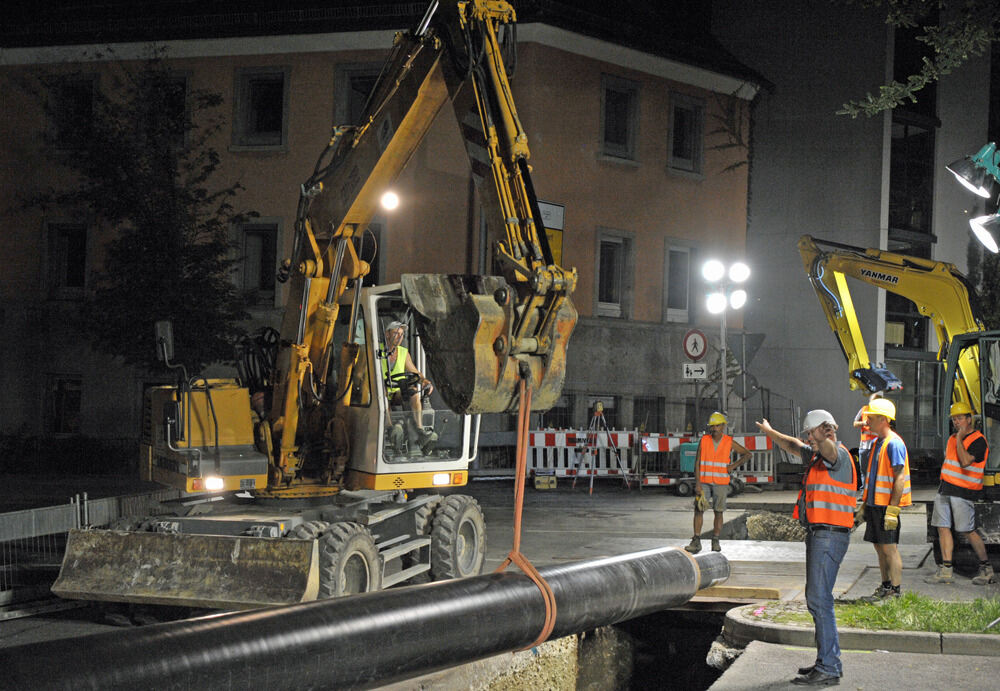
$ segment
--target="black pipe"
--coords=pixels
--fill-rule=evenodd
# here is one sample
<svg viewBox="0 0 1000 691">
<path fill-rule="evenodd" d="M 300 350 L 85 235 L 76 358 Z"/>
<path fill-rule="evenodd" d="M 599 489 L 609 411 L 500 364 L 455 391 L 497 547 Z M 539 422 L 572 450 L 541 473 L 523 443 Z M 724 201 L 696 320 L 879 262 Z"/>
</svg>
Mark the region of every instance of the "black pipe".
<svg viewBox="0 0 1000 691">
<path fill-rule="evenodd" d="M 544 622 L 544 602 L 538 587 L 522 573 L 507 572 L 275 608 L 209 616 L 191 620 L 14 647 L 0 651 L 0 687 L 24 689 L 290 689 L 363 688 L 381 685 L 527 646 L 535 640 Z M 675 547 L 659 549 L 540 569 L 556 596 L 557 616 L 551 639 L 626 620 L 687 602 L 699 589 L 724 581 L 729 575 L 729 562 L 718 552 L 693 557 Z"/>
</svg>

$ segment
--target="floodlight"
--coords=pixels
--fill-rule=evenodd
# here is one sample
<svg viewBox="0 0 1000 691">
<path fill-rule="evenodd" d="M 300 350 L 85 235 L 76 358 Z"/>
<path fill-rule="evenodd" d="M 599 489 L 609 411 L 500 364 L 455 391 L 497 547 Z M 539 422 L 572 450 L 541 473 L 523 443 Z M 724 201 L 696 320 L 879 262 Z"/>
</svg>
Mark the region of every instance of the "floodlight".
<svg viewBox="0 0 1000 691">
<path fill-rule="evenodd" d="M 750 269 L 744 262 L 735 262 L 729 269 L 729 280 L 735 283 L 743 283 L 750 277 Z"/>
<path fill-rule="evenodd" d="M 727 299 L 725 293 L 712 293 L 707 296 L 707 308 L 710 313 L 715 314 L 723 313 L 727 307 Z"/>
<path fill-rule="evenodd" d="M 729 299 L 730 305 L 733 309 L 740 309 L 745 305 L 747 298 L 747 294 L 745 290 L 740 289 L 732 292 Z"/>
<path fill-rule="evenodd" d="M 969 221 L 971 229 L 982 244 L 993 253 L 1000 251 L 996 239 L 998 230 L 1000 230 L 1000 214 L 994 214 L 974 218 Z"/>
<path fill-rule="evenodd" d="M 721 280 L 726 274 L 725 268 L 721 262 L 713 259 L 705 262 L 702 269 L 702 273 L 705 280 L 711 283 L 715 283 Z"/>
</svg>

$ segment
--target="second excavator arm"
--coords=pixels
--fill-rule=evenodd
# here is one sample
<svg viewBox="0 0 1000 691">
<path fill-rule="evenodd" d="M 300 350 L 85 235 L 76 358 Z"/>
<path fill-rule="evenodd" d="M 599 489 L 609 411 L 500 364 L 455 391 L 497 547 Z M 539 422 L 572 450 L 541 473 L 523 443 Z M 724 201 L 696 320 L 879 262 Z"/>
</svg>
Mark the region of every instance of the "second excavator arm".
<svg viewBox="0 0 1000 691">
<path fill-rule="evenodd" d="M 900 382 L 890 372 L 870 362 L 847 281 L 848 277 L 879 287 L 912 301 L 921 315 L 929 318 L 941 347 L 938 360 L 944 362 L 948 346 L 957 335 L 984 330 L 983 323 L 973 303 L 975 290 L 953 264 L 899 254 L 877 249 L 857 247 L 813 238 L 806 235 L 800 238 L 798 246 L 809 279 L 819 299 L 828 322 L 838 339 L 848 363 L 851 388 L 872 391 L 898 388 Z M 957 396 L 979 410 L 980 398 L 978 354 L 973 347 L 965 350 L 958 359 L 957 368 L 961 378 Z"/>
</svg>

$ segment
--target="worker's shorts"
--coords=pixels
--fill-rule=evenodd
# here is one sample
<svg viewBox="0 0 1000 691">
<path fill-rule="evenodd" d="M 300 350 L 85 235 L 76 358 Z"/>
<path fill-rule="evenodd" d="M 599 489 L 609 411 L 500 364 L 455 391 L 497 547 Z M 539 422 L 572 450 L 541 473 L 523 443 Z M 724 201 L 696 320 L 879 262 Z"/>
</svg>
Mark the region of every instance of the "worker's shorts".
<svg viewBox="0 0 1000 691">
<path fill-rule="evenodd" d="M 902 520 L 902 516 L 899 516 L 899 526 L 894 530 L 884 530 L 885 506 L 874 506 L 866 505 L 865 510 L 866 528 L 863 540 L 877 544 L 898 544 Z"/>
<path fill-rule="evenodd" d="M 975 529 L 975 511 L 973 502 L 962 497 L 948 496 L 943 495 L 939 492 L 935 497 L 931 521 L 931 525 L 935 527 L 953 528 L 960 533 L 969 533 Z"/>
<path fill-rule="evenodd" d="M 721 513 L 725 511 L 727 497 L 730 489 L 729 485 L 702 483 L 701 487 L 705 498 L 709 500 L 711 506 L 714 512 Z"/>
</svg>

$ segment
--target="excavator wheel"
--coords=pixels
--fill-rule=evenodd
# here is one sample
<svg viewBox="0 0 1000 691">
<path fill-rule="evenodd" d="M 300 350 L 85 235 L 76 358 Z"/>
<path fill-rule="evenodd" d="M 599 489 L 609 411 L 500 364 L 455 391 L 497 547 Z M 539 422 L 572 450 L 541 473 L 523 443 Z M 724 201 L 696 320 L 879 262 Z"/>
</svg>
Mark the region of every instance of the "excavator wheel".
<svg viewBox="0 0 1000 691">
<path fill-rule="evenodd" d="M 329 523 L 324 521 L 310 521 L 300 524 L 287 533 L 286 537 L 294 539 L 317 539 L 329 529 Z"/>
<path fill-rule="evenodd" d="M 464 495 L 452 495 L 443 500 L 434 515 L 431 550 L 431 572 L 433 581 L 474 576 L 480 573 L 485 559 L 486 543 L 486 535 L 484 518 L 478 502 L 474 498 Z"/>
<path fill-rule="evenodd" d="M 441 496 L 437 497 L 418 508 L 414 513 L 415 525 L 414 536 L 430 536 L 432 532 L 434 515 L 442 500 Z M 418 556 L 412 552 L 401 556 L 401 565 L 403 569 L 411 567 L 418 563 Z M 408 584 L 426 583 L 432 581 L 432 571 L 426 571 L 409 579 Z"/>
<path fill-rule="evenodd" d="M 319 539 L 320 561 L 319 599 L 324 599 L 360 593 L 381 590 L 382 572 L 380 559 L 374 539 L 368 529 L 359 524 L 351 522 L 334 523 Z"/>
</svg>

